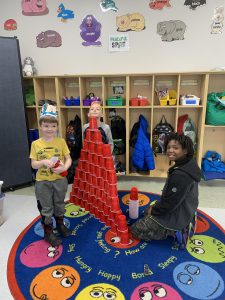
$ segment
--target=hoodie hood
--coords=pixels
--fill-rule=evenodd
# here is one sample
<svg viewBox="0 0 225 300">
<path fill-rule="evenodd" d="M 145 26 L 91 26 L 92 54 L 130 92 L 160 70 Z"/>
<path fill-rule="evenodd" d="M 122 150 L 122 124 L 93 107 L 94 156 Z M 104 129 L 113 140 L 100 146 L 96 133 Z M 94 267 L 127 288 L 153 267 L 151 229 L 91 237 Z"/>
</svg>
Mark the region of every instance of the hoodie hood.
<svg viewBox="0 0 225 300">
<path fill-rule="evenodd" d="M 191 177 L 197 182 L 200 182 L 202 176 L 201 171 L 195 159 L 196 158 L 185 158 L 185 159 L 179 162 L 175 163 L 175 165 L 169 169 L 169 173 L 171 173 L 175 170 L 179 170 L 187 174 Z"/>
</svg>

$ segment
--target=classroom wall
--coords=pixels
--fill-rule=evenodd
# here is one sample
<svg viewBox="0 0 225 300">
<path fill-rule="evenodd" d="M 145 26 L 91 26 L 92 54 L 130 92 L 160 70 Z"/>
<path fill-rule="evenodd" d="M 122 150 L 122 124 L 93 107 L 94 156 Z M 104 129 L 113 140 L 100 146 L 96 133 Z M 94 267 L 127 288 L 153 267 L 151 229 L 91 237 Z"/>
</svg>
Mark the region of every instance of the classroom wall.
<svg viewBox="0 0 225 300">
<path fill-rule="evenodd" d="M 225 30 L 220 34 L 211 34 L 210 31 L 214 8 L 225 4 L 225 0 L 206 0 L 207 4 L 192 10 L 184 4 L 185 0 L 170 0 L 171 8 L 165 7 L 161 10 L 153 10 L 149 8 L 149 0 L 128 1 L 122 0 L 114 0 L 119 10 L 115 11 L 102 12 L 100 5 L 100 0 L 68 0 L 62 1 L 66 8 L 74 11 L 76 17 L 63 23 L 57 16 L 57 8 L 61 1 L 47 0 L 47 6 L 49 10 L 49 14 L 42 16 L 24 16 L 22 12 L 21 1 L 8 0 L 0 3 L 0 36 L 17 36 L 20 44 L 22 62 L 26 56 L 31 56 L 34 60 L 39 75 L 88 74 L 144 73 L 167 72 L 196 71 L 205 71 L 220 67 L 225 67 L 224 47 L 225 43 Z M 116 17 L 133 12 L 140 12 L 145 18 L 146 29 L 139 32 L 129 31 L 130 50 L 126 52 L 109 52 L 108 45 L 109 35 L 117 34 Z M 86 14 L 93 14 L 102 25 L 101 38 L 102 46 L 82 46 L 79 27 Z M 157 33 L 157 22 L 181 19 L 187 26 L 184 40 L 169 42 L 163 42 Z M 54 30 L 60 33 L 62 40 L 62 47 L 37 48 L 36 43 L 36 37 L 41 31 Z M 4 22 L 11 18 L 17 21 L 18 27 L 17 31 L 4 31 Z"/>
</svg>

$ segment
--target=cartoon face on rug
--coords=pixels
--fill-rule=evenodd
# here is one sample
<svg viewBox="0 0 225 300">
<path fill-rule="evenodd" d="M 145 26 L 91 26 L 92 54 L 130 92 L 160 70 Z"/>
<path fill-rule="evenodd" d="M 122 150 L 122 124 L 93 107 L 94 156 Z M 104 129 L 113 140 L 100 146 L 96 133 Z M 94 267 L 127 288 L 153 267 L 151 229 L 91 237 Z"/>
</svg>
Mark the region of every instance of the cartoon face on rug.
<svg viewBox="0 0 225 300">
<path fill-rule="evenodd" d="M 187 251 L 194 257 L 202 261 L 214 263 L 221 263 L 225 261 L 225 245 L 220 241 L 212 237 L 203 235 L 194 235 L 188 242 L 187 247 Z"/>
<path fill-rule="evenodd" d="M 131 296 L 131 300 L 157 300 L 161 299 L 172 300 L 176 299 L 177 300 L 182 300 L 182 298 L 176 290 L 175 290 L 170 286 L 161 282 L 146 282 L 146 283 L 139 285 L 134 291 Z"/>
<path fill-rule="evenodd" d="M 143 194 L 139 193 L 138 192 L 139 206 L 143 206 L 147 205 L 150 201 L 149 197 Z M 122 197 L 122 201 L 125 205 L 129 205 L 130 193 Z"/>
<path fill-rule="evenodd" d="M 37 241 L 30 244 L 25 248 L 24 248 L 20 254 L 20 260 L 25 266 L 33 268 L 46 266 L 56 261 L 61 256 L 63 249 L 62 245 L 55 247 L 54 247 L 50 245 L 44 240 L 39 240 L 41 241 Z"/>
<path fill-rule="evenodd" d="M 207 299 L 215 299 L 223 293 L 224 289 L 224 282 L 221 276 L 212 268 L 204 264 L 194 261 L 186 262 L 180 264 L 174 269 L 173 274 L 173 278 L 178 288 L 182 290 L 186 294 L 191 297 L 202 300 Z"/>
<path fill-rule="evenodd" d="M 130 243 L 128 245 L 124 245 L 120 243 L 121 239 L 116 234 L 111 232 L 111 230 L 108 230 L 105 235 L 105 241 L 110 245 L 115 248 L 125 249 L 126 248 L 131 248 L 137 245 L 140 241 L 138 240 L 133 239 L 132 235 L 131 237 L 130 235 Z"/>
<path fill-rule="evenodd" d="M 30 288 L 30 294 L 33 299 L 37 300 L 37 299 L 60 300 L 65 300 L 71 297 L 76 291 L 79 286 L 80 282 L 80 277 L 77 271 L 73 268 L 69 266 L 65 265 L 57 265 L 46 269 L 42 271 L 35 277 L 31 283 Z"/>
<path fill-rule="evenodd" d="M 43 238 L 44 236 L 44 230 L 41 222 L 39 222 L 35 225 L 34 230 L 35 234 Z M 64 220 L 63 220 L 66 227 L 70 228 L 70 223 L 68 219 L 64 218 Z M 52 218 L 53 228 L 57 227 L 56 226 L 56 223 L 54 218 Z"/>
<path fill-rule="evenodd" d="M 70 203 L 66 205 L 65 208 L 66 209 L 65 216 L 71 218 L 77 218 L 82 217 L 87 214 L 88 214 L 88 211 L 85 211 L 85 209 L 80 207 L 80 206 L 75 205 L 72 203 Z"/>
<path fill-rule="evenodd" d="M 199 215 L 197 217 L 197 222 L 196 231 L 194 232 L 199 233 L 201 233 L 207 231 L 210 227 L 209 223 L 206 219 Z"/>
<path fill-rule="evenodd" d="M 75 299 L 78 300 L 92 300 L 97 298 L 99 300 L 125 300 L 125 298 L 124 296 L 118 288 L 112 285 L 104 283 L 97 283 L 99 284 L 94 284 L 87 287 L 82 290 Z"/>
</svg>

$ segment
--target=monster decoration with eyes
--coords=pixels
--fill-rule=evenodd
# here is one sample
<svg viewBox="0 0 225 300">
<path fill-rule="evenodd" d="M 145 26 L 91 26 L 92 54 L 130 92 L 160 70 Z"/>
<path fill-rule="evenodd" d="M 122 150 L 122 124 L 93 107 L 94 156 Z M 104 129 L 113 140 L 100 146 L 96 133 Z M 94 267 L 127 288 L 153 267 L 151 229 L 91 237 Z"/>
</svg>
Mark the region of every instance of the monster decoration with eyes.
<svg viewBox="0 0 225 300">
<path fill-rule="evenodd" d="M 101 34 L 101 25 L 93 15 L 86 15 L 83 20 L 80 26 L 80 30 L 81 30 L 80 34 L 82 38 L 85 41 L 81 43 L 84 46 L 101 46 L 101 41 L 98 40 Z"/>
</svg>

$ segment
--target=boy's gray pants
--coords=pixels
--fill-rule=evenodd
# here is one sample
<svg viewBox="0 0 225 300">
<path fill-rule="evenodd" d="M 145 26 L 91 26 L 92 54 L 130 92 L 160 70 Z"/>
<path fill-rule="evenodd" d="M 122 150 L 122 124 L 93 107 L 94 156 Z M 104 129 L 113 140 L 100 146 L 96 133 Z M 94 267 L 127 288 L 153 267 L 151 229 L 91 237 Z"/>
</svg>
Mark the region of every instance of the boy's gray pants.
<svg viewBox="0 0 225 300">
<path fill-rule="evenodd" d="M 37 201 L 37 205 L 40 212 L 42 218 L 42 222 L 46 225 L 51 225 L 52 223 L 52 218 L 53 216 L 58 217 L 63 217 L 65 212 L 65 203 L 64 201 L 67 190 L 68 185 L 66 176 L 64 178 L 53 181 L 36 181 L 35 186 L 35 193 Z"/>
</svg>

